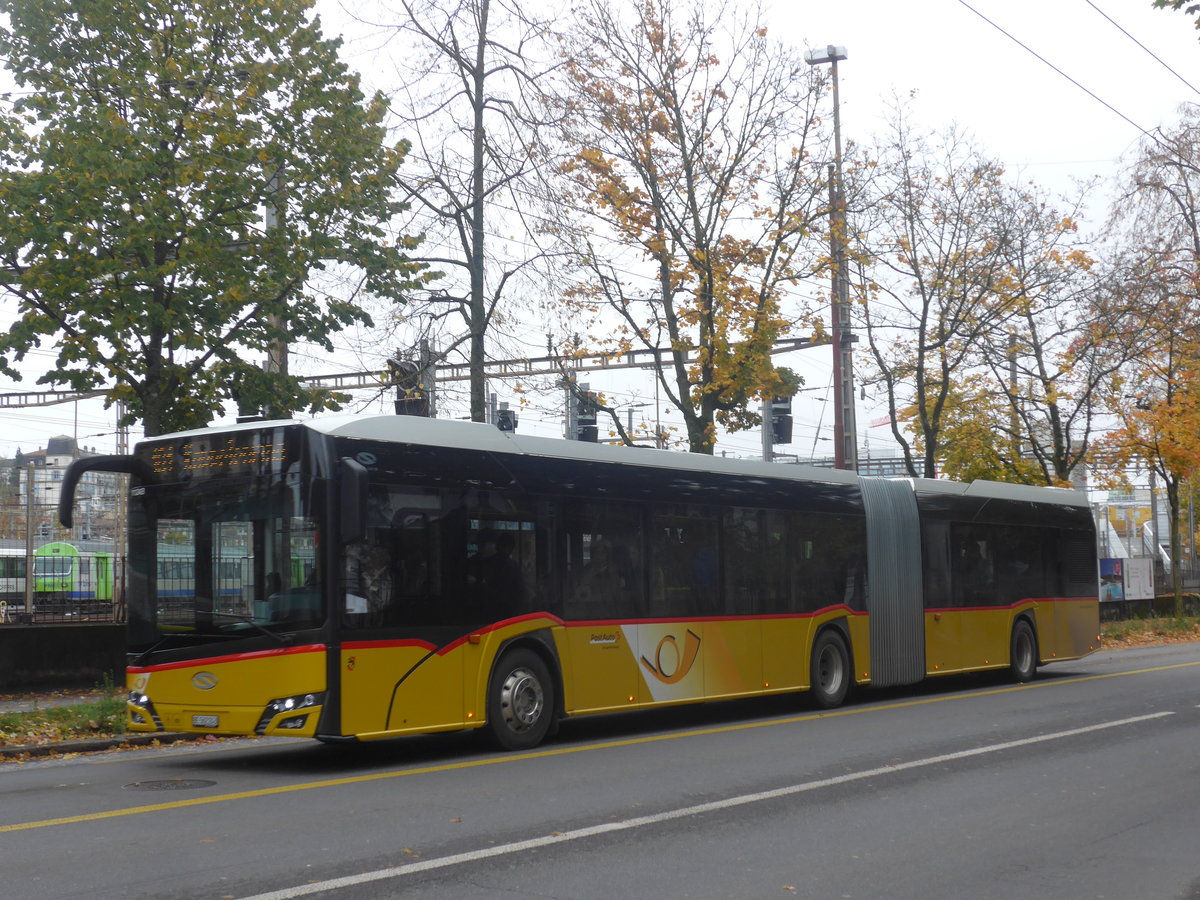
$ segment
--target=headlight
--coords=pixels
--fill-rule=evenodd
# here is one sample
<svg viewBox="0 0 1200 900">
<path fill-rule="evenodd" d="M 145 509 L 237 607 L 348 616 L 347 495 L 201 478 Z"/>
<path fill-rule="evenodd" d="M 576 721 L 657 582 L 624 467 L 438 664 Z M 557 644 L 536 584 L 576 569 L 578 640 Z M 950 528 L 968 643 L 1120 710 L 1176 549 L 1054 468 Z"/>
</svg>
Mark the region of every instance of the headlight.
<svg viewBox="0 0 1200 900">
<path fill-rule="evenodd" d="M 267 703 L 254 732 L 262 735 L 274 718 L 282 713 L 299 711 L 323 704 L 325 696 L 324 692 L 319 692 L 274 699 Z M 308 716 L 298 716 L 279 723 L 279 728 L 303 728 Z"/>
<path fill-rule="evenodd" d="M 127 709 L 130 717 L 130 721 L 136 724 L 149 724 L 146 717 L 147 713 L 158 731 L 163 729 L 162 723 L 149 696 L 141 691 L 135 690 L 129 692 L 127 696 Z"/>
</svg>

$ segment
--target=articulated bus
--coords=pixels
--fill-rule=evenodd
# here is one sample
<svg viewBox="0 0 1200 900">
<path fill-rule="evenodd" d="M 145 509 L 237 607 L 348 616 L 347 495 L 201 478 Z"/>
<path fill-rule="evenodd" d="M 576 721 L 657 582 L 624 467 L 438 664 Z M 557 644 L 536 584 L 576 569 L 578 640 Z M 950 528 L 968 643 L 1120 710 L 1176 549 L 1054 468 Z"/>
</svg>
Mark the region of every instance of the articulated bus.
<svg viewBox="0 0 1200 900">
<path fill-rule="evenodd" d="M 838 706 L 853 686 L 901 686 L 942 674 L 995 669 L 1028 681 L 1040 664 L 1082 657 L 1098 647 L 1097 564 L 1093 520 L 1079 492 L 991 483 L 867 478 L 843 471 L 517 436 L 486 425 L 398 416 L 336 417 L 304 422 L 260 422 L 158 437 L 138 444 L 132 456 L 80 459 L 66 474 L 60 518 L 69 525 L 74 484 L 92 468 L 130 473 L 128 728 L 136 732 L 296 735 L 334 743 L 478 728 L 507 750 L 534 747 L 562 717 L 804 691 L 821 708 Z M 159 562 L 190 555 L 186 597 L 159 595 Z M 234 570 L 242 581 L 235 594 L 226 583 Z"/>
</svg>

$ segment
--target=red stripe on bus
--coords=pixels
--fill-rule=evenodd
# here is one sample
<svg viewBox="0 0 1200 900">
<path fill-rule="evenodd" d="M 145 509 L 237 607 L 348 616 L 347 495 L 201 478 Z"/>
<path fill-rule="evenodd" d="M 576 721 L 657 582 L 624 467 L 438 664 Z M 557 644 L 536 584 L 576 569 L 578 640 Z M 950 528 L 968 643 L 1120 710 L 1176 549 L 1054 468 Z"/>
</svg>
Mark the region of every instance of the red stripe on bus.
<svg viewBox="0 0 1200 900">
<path fill-rule="evenodd" d="M 1027 598 L 1010 604 L 1000 605 L 983 605 L 959 607 L 928 607 L 923 611 L 938 613 L 961 612 L 974 612 L 1004 610 L 1013 610 L 1026 605 L 1077 602 L 1097 602 L 1098 598 L 1094 597 L 1048 597 L 1044 598 Z"/>
<path fill-rule="evenodd" d="M 561 618 L 546 612 L 537 612 L 499 621 L 475 630 L 454 640 L 437 651 L 438 655 L 445 655 L 460 646 L 471 641 L 472 637 L 479 639 L 483 635 L 511 625 L 532 621 L 547 620 L 550 625 L 561 625 L 566 624 Z"/>
<path fill-rule="evenodd" d="M 564 623 L 568 627 L 588 627 L 622 625 L 634 626 L 652 624 L 663 624 L 740 621 L 774 621 L 794 619 L 809 619 L 832 613 L 843 612 L 853 616 L 867 616 L 866 610 L 854 610 L 844 605 L 836 605 L 811 612 L 801 613 L 694 616 L 596 620 L 571 620 Z"/>
<path fill-rule="evenodd" d="M 381 639 L 373 640 L 345 642 L 341 645 L 343 650 L 387 649 L 385 648 L 415 647 L 427 652 L 436 649 L 436 645 L 421 639 Z"/>
<path fill-rule="evenodd" d="M 266 658 L 304 653 L 321 652 L 327 649 L 326 644 L 312 644 L 294 647 L 278 648 L 212 657 L 208 657 L 187 661 L 175 662 L 145 667 L 127 666 L 127 672 L 136 674 L 156 672 L 184 668 L 215 665 L 261 658 Z"/>
</svg>

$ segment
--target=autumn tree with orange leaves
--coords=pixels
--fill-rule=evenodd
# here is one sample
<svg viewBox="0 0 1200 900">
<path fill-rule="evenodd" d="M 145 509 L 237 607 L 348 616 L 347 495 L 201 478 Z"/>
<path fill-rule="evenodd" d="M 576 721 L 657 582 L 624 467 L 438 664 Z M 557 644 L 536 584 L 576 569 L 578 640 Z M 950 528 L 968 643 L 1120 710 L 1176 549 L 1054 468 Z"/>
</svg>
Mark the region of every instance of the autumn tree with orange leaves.
<svg viewBox="0 0 1200 900">
<path fill-rule="evenodd" d="M 1111 470 L 1140 470 L 1152 472 L 1164 487 L 1168 502 L 1171 569 L 1176 615 L 1183 616 L 1182 582 L 1180 575 L 1183 547 L 1181 529 L 1183 500 L 1200 470 L 1200 351 L 1200 343 L 1195 339 L 1200 325 L 1193 310 L 1177 310 L 1187 318 L 1186 331 L 1175 331 L 1167 327 L 1156 329 L 1163 339 L 1158 346 L 1123 378 L 1114 381 L 1113 408 L 1120 424 L 1097 445 L 1095 457 Z"/>
<path fill-rule="evenodd" d="M 1140 249 L 1143 276 L 1128 285 L 1126 303 L 1136 310 L 1145 348 L 1113 378 L 1110 387 L 1111 406 L 1119 424 L 1096 451 L 1096 464 L 1113 472 L 1131 468 L 1152 471 L 1163 484 L 1169 505 L 1171 566 L 1177 616 L 1183 612 L 1180 566 L 1183 556 L 1181 515 L 1184 497 L 1200 472 L 1200 224 L 1195 210 L 1200 206 L 1200 106 L 1186 106 L 1175 129 L 1157 129 L 1142 144 L 1126 178 L 1126 191 L 1115 206 L 1113 227 L 1124 226 L 1127 243 Z"/>
<path fill-rule="evenodd" d="M 683 414 L 690 451 L 712 454 L 718 425 L 733 431 L 761 424 L 750 400 L 789 391 L 786 374 L 772 365 L 771 347 L 788 330 L 816 327 L 810 313 L 788 295 L 788 288 L 828 262 L 810 233 L 826 216 L 824 169 L 812 156 L 829 148 L 818 117 L 826 75 L 807 67 L 798 53 L 770 39 L 757 12 L 735 2 L 704 3 L 669 0 L 623 3 L 593 0 L 580 9 L 573 29 L 562 38 L 567 89 L 558 106 L 564 156 L 558 168 L 570 185 L 558 198 L 561 231 L 574 244 L 578 262 L 567 300 L 588 325 L 582 351 L 618 353 L 632 349 L 664 350 L 656 373 L 663 395 Z"/>
</svg>

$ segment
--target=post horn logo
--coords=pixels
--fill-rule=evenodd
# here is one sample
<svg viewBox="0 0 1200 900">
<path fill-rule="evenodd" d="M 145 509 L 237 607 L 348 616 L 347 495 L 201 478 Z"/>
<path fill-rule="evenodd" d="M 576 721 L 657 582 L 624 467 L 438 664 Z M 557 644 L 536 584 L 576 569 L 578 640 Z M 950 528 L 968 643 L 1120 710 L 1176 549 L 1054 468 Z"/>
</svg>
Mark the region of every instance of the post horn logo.
<svg viewBox="0 0 1200 900">
<path fill-rule="evenodd" d="M 191 681 L 194 687 L 200 690 L 209 690 L 213 688 L 217 685 L 218 681 L 217 677 L 212 673 L 205 671 L 201 671 L 192 676 Z"/>
<path fill-rule="evenodd" d="M 653 663 L 644 656 L 640 657 L 642 665 L 659 680 L 666 684 L 674 684 L 680 681 L 688 674 L 697 657 L 701 642 L 701 637 L 689 629 L 686 633 L 682 652 L 680 651 L 676 637 L 669 634 L 663 637 L 657 645 Z"/>
</svg>

